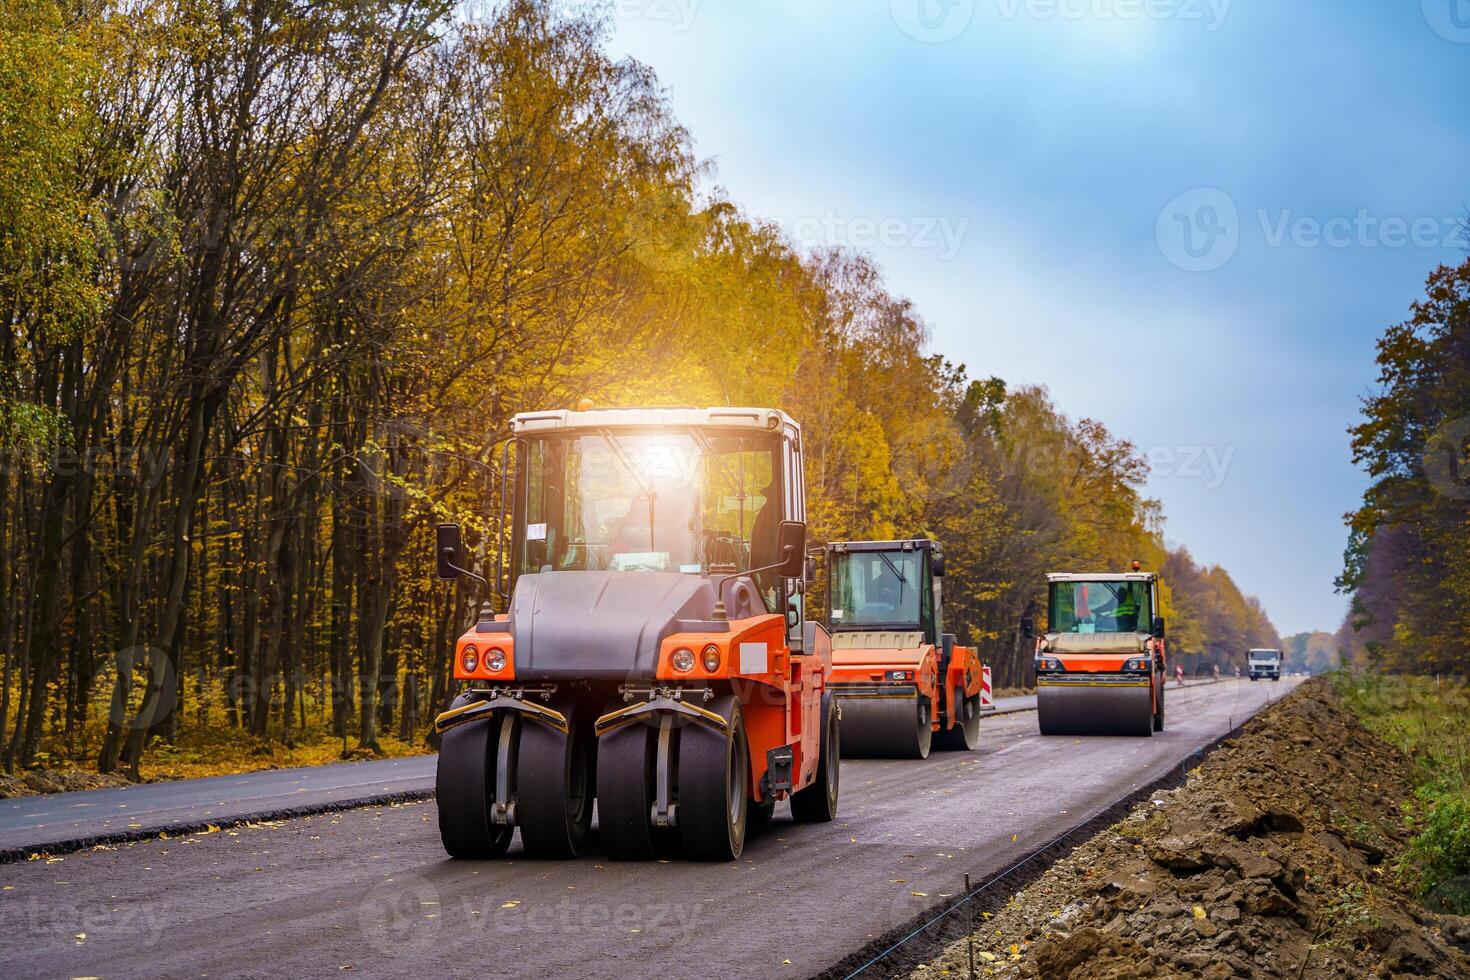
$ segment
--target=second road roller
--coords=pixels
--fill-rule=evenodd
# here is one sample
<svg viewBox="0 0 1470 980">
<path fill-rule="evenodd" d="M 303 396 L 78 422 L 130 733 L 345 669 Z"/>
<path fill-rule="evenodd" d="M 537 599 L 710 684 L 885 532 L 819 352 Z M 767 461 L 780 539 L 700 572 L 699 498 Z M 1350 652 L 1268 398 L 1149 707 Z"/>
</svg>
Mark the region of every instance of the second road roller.
<svg viewBox="0 0 1470 980">
<path fill-rule="evenodd" d="M 1143 571 L 1136 561 L 1128 573 L 1049 573 L 1048 622 L 1044 633 L 1038 636 L 1031 620 L 1022 621 L 1023 634 L 1034 638 L 1038 717 L 1041 735 L 1123 735 L 1148 736 L 1163 729 L 1166 661 L 1165 625 L 1159 611 L 1159 580 L 1157 574 Z"/>
<path fill-rule="evenodd" d="M 493 584 L 507 583 L 508 613 L 488 612 L 456 642 L 453 674 L 464 690 L 435 724 L 442 738 L 436 781 L 440 834 L 447 852 L 458 859 L 504 855 L 516 832 L 531 857 L 576 857 L 589 847 L 595 801 L 601 847 L 614 859 L 650 859 L 674 851 L 695 859 L 730 860 L 741 855 L 748 827 L 769 818 L 778 801 L 788 799 L 796 822 L 830 822 L 836 813 L 839 783 L 838 713 L 828 689 L 833 657 L 828 632 L 803 616 L 801 598 L 814 566 L 807 558 L 801 428 L 778 410 L 750 408 L 595 410 L 585 407 L 515 415 L 503 462 L 502 513 L 486 525 L 504 527 L 510 567 Z M 457 524 L 438 527 L 438 572 L 443 579 L 474 572 Z"/>
<path fill-rule="evenodd" d="M 941 748 L 969 750 L 977 746 L 982 705 L 983 668 L 974 649 L 959 645 L 955 636 L 944 631 L 941 585 L 946 567 L 938 541 L 918 538 L 905 540 L 834 542 L 826 547 L 828 576 L 827 621 L 833 644 L 833 675 L 829 686 L 842 708 L 843 755 L 851 757 L 926 758 L 936 741 Z"/>
</svg>

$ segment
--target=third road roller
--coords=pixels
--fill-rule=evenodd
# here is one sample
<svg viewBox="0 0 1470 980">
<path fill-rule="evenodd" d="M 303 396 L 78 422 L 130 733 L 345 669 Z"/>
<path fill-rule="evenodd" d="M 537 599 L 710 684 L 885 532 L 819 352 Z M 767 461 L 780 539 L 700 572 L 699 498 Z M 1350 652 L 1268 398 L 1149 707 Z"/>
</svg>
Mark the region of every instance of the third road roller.
<svg viewBox="0 0 1470 980">
<path fill-rule="evenodd" d="M 1049 573 L 1048 623 L 1044 634 L 1038 636 L 1031 620 L 1022 621 L 1023 634 L 1034 638 L 1039 726 L 1042 735 L 1123 735 L 1148 736 L 1163 729 L 1166 658 L 1165 625 L 1159 614 L 1159 580 L 1156 574 L 1143 571 L 1138 561 L 1125 573 Z"/>
</svg>

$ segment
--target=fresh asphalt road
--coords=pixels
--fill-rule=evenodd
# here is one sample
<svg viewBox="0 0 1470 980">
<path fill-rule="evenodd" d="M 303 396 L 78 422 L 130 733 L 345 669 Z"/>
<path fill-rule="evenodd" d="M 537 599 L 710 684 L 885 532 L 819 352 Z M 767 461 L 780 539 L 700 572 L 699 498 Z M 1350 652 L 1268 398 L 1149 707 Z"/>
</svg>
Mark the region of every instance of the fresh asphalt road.
<svg viewBox="0 0 1470 980">
<path fill-rule="evenodd" d="M 960 889 L 965 872 L 982 880 L 1184 761 L 1294 684 L 1231 681 L 1170 693 L 1168 729 L 1152 738 L 1042 738 L 1032 713 L 1003 714 L 984 723 L 979 751 L 935 754 L 925 761 L 844 761 L 840 817 L 834 825 L 796 826 L 782 808 L 767 829 L 751 838 L 739 862 L 615 864 L 596 851 L 576 862 L 540 862 L 512 853 L 500 862 L 450 862 L 441 851 L 432 802 L 386 805 L 114 846 L 0 866 L 0 961 L 5 977 L 315 976 L 348 971 L 373 975 L 725 975 L 801 977 L 819 971 Z"/>
<path fill-rule="evenodd" d="M 144 838 L 180 828 L 197 829 L 248 819 L 281 818 L 336 806 L 396 802 L 428 797 L 433 792 L 436 756 L 426 756 L 279 770 L 109 789 L 0 800 L 0 859 L 41 851 L 63 852 L 94 843 Z M 1035 709 L 1035 696 L 1001 698 L 996 702 L 997 714 Z"/>
<path fill-rule="evenodd" d="M 140 838 L 181 827 L 197 828 L 257 817 L 283 816 L 353 801 L 380 802 L 426 796 L 433 792 L 436 755 L 265 771 L 244 774 L 0 800 L 0 855 L 13 856 L 17 850 L 74 850 L 76 843 L 121 838 Z"/>
</svg>

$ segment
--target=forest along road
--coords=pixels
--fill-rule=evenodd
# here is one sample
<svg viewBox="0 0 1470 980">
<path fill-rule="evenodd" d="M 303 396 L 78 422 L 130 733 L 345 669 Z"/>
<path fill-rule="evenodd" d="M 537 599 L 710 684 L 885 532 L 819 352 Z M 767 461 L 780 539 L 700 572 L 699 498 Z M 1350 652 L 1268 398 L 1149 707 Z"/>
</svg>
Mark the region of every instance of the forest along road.
<svg viewBox="0 0 1470 980">
<path fill-rule="evenodd" d="M 193 830 L 245 820 L 276 819 L 332 808 L 406 801 L 431 796 L 434 784 L 436 759 L 435 755 L 276 770 L 99 790 L 0 800 L 0 860 L 22 858 L 33 852 L 63 853 L 96 843 L 144 839 L 162 831 Z M 998 698 L 996 716 L 1035 709 L 1035 696 Z"/>
<path fill-rule="evenodd" d="M 1129 792 L 1174 768 L 1296 683 L 1270 684 L 1230 681 L 1170 693 L 1168 730 L 1151 738 L 1042 738 L 1029 712 L 996 717 L 982 727 L 982 747 L 974 753 L 935 753 L 927 762 L 850 760 L 843 764 L 841 815 L 835 824 L 795 826 L 782 805 L 771 824 L 748 841 L 742 860 L 728 864 L 614 863 L 597 851 L 576 862 L 539 862 L 518 857 L 518 846 L 501 862 L 447 861 L 439 843 L 433 802 L 378 806 L 0 865 L 0 957 L 6 977 L 318 975 L 347 969 L 372 975 L 489 973 L 659 976 L 696 971 L 721 975 L 800 976 L 819 971 L 960 889 L 964 872 L 982 881 Z"/>
</svg>

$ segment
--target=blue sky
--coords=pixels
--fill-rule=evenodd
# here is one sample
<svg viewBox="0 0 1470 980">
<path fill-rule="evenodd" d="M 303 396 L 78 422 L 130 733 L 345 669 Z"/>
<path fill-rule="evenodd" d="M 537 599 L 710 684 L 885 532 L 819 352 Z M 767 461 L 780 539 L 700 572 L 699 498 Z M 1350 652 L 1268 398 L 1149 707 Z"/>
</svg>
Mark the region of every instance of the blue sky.
<svg viewBox="0 0 1470 980">
<path fill-rule="evenodd" d="M 1375 379 L 1374 342 L 1385 326 L 1403 320 L 1433 266 L 1464 260 L 1456 228 L 1470 201 L 1470 0 L 615 0 L 613 50 L 652 65 L 719 184 L 754 215 L 781 222 L 798 241 L 847 243 L 877 256 L 893 290 L 912 299 L 932 329 L 932 346 L 979 375 L 1046 385 L 1071 417 L 1095 417 L 1148 452 L 1156 466 L 1149 491 L 1164 502 L 1169 541 L 1187 545 L 1199 562 L 1224 564 L 1247 592 L 1260 596 L 1282 633 L 1339 626 L 1345 603 L 1332 589 L 1345 540 L 1340 516 L 1356 504 L 1365 481 L 1351 464 L 1347 430 Z"/>
</svg>

